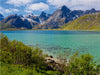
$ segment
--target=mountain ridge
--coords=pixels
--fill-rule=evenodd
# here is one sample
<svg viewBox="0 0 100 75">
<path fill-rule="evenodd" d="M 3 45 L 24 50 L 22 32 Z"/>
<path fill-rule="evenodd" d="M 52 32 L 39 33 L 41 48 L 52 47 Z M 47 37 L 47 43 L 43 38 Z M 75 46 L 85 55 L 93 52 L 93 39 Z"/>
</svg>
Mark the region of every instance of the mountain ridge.
<svg viewBox="0 0 100 75">
<path fill-rule="evenodd" d="M 66 23 L 67 23 L 75 19 L 77 19 L 77 18 L 82 16 L 88 14 L 99 12 L 100 11 L 96 11 L 93 7 L 91 10 L 82 11 L 84 10 L 73 10 L 73 11 L 66 7 L 67 6 L 63 6 L 59 8 L 58 7 L 58 11 L 57 9 L 48 20 L 43 24 L 42 23 L 42 28 L 45 29 L 53 29 L 58 28 Z M 49 28 L 49 26 L 50 26 L 50 27 Z"/>
<path fill-rule="evenodd" d="M 63 6 L 59 8 L 52 14 L 48 14 L 43 11 L 42 11 L 40 15 L 37 16 L 32 14 L 24 15 L 26 16 L 20 15 L 14 14 L 15 15 L 10 15 L 7 17 L 1 20 L 0 23 L 1 29 L 4 29 L 8 27 L 11 28 L 9 27 L 14 28 L 12 27 L 17 28 L 32 29 L 55 29 L 59 28 L 65 24 L 78 18 L 87 14 L 96 13 L 96 12 L 100 12 L 100 11 L 98 11 L 93 8 L 90 10 L 82 11 L 84 10 L 73 10 L 73 11 L 69 9 L 69 8 L 64 5 Z M 17 17 L 15 16 L 17 15 Z"/>
</svg>

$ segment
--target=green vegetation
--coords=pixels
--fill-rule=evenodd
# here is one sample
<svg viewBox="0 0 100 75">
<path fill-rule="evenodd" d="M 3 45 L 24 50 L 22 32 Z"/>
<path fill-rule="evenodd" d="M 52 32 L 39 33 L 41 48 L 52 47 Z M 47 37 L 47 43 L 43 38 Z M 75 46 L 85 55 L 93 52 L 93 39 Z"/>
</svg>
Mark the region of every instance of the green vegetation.
<svg viewBox="0 0 100 75">
<path fill-rule="evenodd" d="M 0 75 L 59 75 L 59 72 L 55 71 L 44 71 L 40 72 L 35 69 L 35 67 L 31 68 L 33 69 L 29 68 L 25 68 L 20 65 L 10 65 L 12 64 L 8 65 L 10 64 L 0 63 L 1 67 L 0 65 L 1 69 L 0 70 Z"/>
<path fill-rule="evenodd" d="M 56 73 L 58 72 L 54 71 L 49 71 L 47 67 L 47 66 L 44 61 L 45 61 L 45 57 L 48 55 L 43 54 L 42 50 L 41 50 L 37 47 L 35 48 L 24 45 L 22 42 L 18 41 L 15 40 L 11 41 L 6 37 L 8 36 L 4 36 L 2 33 L 0 37 L 0 43 L 1 41 L 0 46 L 0 58 L 1 66 L 1 70 L 4 70 L 0 73 L 2 73 L 2 75 L 8 75 L 6 74 L 13 75 L 18 75 L 17 72 L 20 73 L 21 73 L 22 71 L 23 75 L 26 73 L 26 75 L 28 71 L 29 74 L 27 75 L 30 75 L 30 71 L 32 75 L 33 75 L 34 71 L 35 73 L 36 71 L 37 75 L 45 74 L 46 75 L 50 73 L 50 75 L 53 73 L 51 72 Z M 15 72 L 12 71 L 14 70 Z M 4 64 L 6 65 L 3 65 Z"/>
<path fill-rule="evenodd" d="M 96 65 L 93 61 L 93 56 L 92 56 L 89 54 L 82 55 L 79 57 L 78 58 L 78 53 L 76 52 L 71 58 L 69 69 L 70 75 L 99 75 L 100 73 L 100 65 Z"/>
<path fill-rule="evenodd" d="M 0 23 L 0 29 L 2 30 L 11 28 L 15 28 L 16 27 L 9 25 L 11 24 L 5 23 L 5 24 L 1 22 Z"/>
<path fill-rule="evenodd" d="M 96 65 L 93 61 L 93 57 L 91 55 L 87 54 L 79 56 L 77 52 L 71 57 L 69 62 L 66 67 L 66 61 L 61 60 L 64 61 L 60 64 L 55 63 L 57 62 L 52 61 L 52 62 L 50 61 L 49 63 L 45 61 L 45 58 L 49 56 L 45 54 L 43 54 L 42 50 L 37 47 L 35 48 L 28 46 L 19 41 L 13 40 L 14 41 L 10 41 L 7 37 L 8 36 L 4 36 L 1 32 L 0 40 L 1 44 L 0 42 L 0 69 L 1 75 L 98 75 L 100 74 L 99 70 L 100 72 L 100 65 Z M 60 59 L 62 59 L 61 57 Z"/>
<path fill-rule="evenodd" d="M 100 13 L 93 13 L 95 14 L 90 14 L 80 17 L 77 19 L 75 19 L 75 20 L 68 23 L 61 27 L 62 30 L 100 30 Z"/>
<path fill-rule="evenodd" d="M 4 23 L 0 22 L 0 30 L 28 30 L 30 29 L 21 28 L 17 28 L 7 23 Z"/>
</svg>

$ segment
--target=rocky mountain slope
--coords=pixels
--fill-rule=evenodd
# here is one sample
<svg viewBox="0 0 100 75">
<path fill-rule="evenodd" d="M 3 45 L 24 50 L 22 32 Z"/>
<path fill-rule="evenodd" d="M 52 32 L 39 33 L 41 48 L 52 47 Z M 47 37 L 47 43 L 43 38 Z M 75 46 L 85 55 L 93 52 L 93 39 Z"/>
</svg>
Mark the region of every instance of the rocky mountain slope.
<svg viewBox="0 0 100 75">
<path fill-rule="evenodd" d="M 0 21 L 4 19 L 4 17 L 0 12 Z"/>
<path fill-rule="evenodd" d="M 29 20 L 24 18 L 21 16 L 19 16 L 15 14 L 16 15 L 11 15 L 7 17 L 3 20 L 1 22 L 1 29 L 10 28 L 25 28 L 32 29 L 33 25 L 38 24 L 34 22 L 29 19 Z"/>
<path fill-rule="evenodd" d="M 80 17 L 77 19 L 68 23 L 61 27 L 62 30 L 100 30 L 100 13 L 95 13 L 91 14 L 85 15 L 81 17 Z"/>
<path fill-rule="evenodd" d="M 53 13 L 51 17 L 46 21 L 42 24 L 41 28 L 44 29 L 51 29 L 60 28 L 58 27 L 64 25 L 64 24 L 69 22 L 79 17 L 87 14 L 99 12 L 100 11 L 96 11 L 93 7 L 93 9 L 84 11 L 80 10 L 73 10 L 73 11 L 66 7 L 67 6 L 63 6 L 61 7 Z"/>
<path fill-rule="evenodd" d="M 13 15 L 7 16 L 9 17 L 4 18 L 4 20 L 0 21 L 0 29 L 14 28 L 18 28 L 27 29 L 31 29 L 35 27 L 37 25 L 41 24 L 46 20 L 48 19 L 50 15 L 49 15 L 44 12 L 43 12 L 39 15 L 41 16 L 36 16 L 32 14 L 29 14 L 24 16 L 15 14 Z"/>
</svg>

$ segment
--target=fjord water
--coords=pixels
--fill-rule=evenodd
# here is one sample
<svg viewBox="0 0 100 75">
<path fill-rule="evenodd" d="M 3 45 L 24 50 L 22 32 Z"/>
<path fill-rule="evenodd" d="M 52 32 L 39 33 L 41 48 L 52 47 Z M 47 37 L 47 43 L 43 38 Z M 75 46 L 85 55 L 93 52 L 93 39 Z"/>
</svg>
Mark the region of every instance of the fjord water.
<svg viewBox="0 0 100 75">
<path fill-rule="evenodd" d="M 34 30 L 25 30 L 27 31 L 23 30 L 25 31 L 0 31 L 2 32 L 11 40 L 15 40 L 22 41 L 24 44 L 32 46 L 38 45 L 38 47 L 39 47 L 45 52 L 43 53 L 47 53 L 51 55 L 56 56 L 58 55 L 66 52 L 69 51 L 69 55 L 71 55 L 77 51 L 81 54 L 89 53 L 94 56 L 94 59 L 98 61 L 99 59 L 100 61 L 100 32 L 94 31 L 50 31 Z"/>
</svg>

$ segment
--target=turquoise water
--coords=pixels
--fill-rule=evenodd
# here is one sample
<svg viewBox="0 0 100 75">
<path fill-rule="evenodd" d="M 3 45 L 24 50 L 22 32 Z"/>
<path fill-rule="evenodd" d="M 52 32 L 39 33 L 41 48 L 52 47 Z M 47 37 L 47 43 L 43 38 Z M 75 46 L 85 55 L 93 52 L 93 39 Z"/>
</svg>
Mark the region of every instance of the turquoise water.
<svg viewBox="0 0 100 75">
<path fill-rule="evenodd" d="M 100 60 L 100 32 L 86 31 L 44 31 L 34 30 L 31 30 L 27 31 L 1 31 L 6 35 L 7 35 L 10 40 L 15 40 L 13 39 L 17 40 L 22 41 L 24 44 L 34 46 L 37 44 L 38 44 L 38 45 L 42 50 L 43 48 L 44 53 L 47 53 L 51 55 L 56 56 L 65 52 L 69 51 L 70 52 L 70 56 L 71 55 L 77 51 L 81 54 L 89 53 L 94 56 L 95 61 L 96 60 Z"/>
</svg>

